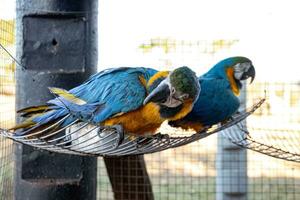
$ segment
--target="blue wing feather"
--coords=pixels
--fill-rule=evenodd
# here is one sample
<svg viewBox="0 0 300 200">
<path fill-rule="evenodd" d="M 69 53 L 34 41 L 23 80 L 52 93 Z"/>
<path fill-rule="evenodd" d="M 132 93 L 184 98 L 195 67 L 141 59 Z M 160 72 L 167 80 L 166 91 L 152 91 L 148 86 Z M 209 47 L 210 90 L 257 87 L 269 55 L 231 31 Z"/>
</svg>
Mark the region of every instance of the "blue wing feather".
<svg viewBox="0 0 300 200">
<path fill-rule="evenodd" d="M 99 111 L 95 113 L 92 119 L 93 123 L 98 123 L 103 121 L 116 114 L 121 113 L 125 113 L 136 109 L 141 106 L 146 95 L 146 90 L 139 80 L 139 76 L 143 76 L 147 81 L 158 71 L 148 68 L 129 68 L 124 67 L 120 68 L 114 68 L 105 70 L 94 75 L 89 78 L 86 82 L 81 85 L 70 90 L 69 92 L 79 98 L 87 102 L 88 103 L 80 108 L 87 109 L 87 105 L 103 105 Z M 62 104 L 60 99 L 56 98 L 56 99 L 49 101 L 50 104 L 57 106 L 61 109 L 65 110 L 66 109 Z"/>
</svg>

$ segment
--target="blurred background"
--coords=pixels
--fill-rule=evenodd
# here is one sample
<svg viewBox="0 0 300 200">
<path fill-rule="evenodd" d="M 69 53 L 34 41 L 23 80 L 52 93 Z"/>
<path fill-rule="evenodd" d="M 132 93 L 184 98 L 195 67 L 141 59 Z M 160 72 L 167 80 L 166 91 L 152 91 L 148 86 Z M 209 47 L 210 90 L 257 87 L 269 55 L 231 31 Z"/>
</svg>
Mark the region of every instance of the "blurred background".
<svg viewBox="0 0 300 200">
<path fill-rule="evenodd" d="M 267 0 L 263 1 L 255 0 L 228 0 L 224 1 L 214 0 L 207 1 L 201 0 L 166 0 L 162 1 L 156 0 L 149 1 L 133 0 L 120 1 L 116 0 L 104 1 L 99 0 L 98 18 L 99 26 L 99 71 L 108 67 L 133 66 L 142 66 L 170 70 L 183 65 L 189 66 L 200 75 L 221 59 L 232 56 L 242 55 L 251 58 L 256 69 L 257 74 L 255 82 L 247 88 L 247 108 L 266 94 L 268 100 L 260 109 L 247 119 L 247 126 L 252 137 L 258 141 L 296 154 L 300 152 L 300 82 L 298 61 L 300 40 L 300 30 L 297 26 L 300 16 L 297 0 Z M 202 140 L 182 147 L 144 156 L 151 180 L 155 199 L 201 199 L 205 200 L 217 198 L 222 182 L 218 182 L 217 176 L 222 176 L 218 171 L 222 166 L 218 163 L 224 152 L 218 150 L 222 144 L 221 134 L 216 134 Z M 246 190 L 248 199 L 276 200 L 287 199 L 293 200 L 300 199 L 300 164 L 288 161 L 276 159 L 247 149 L 240 160 L 240 167 L 247 172 L 241 178 L 247 178 Z M 6 128 L 14 124 L 15 114 L 15 80 L 14 73 L 16 65 L 6 52 L 0 48 L 0 128 Z M 12 141 L 0 137 L 0 197 L 7 200 L 12 193 L 13 169 Z M 14 1 L 8 1 L 0 0 L 0 43 L 14 55 L 15 51 L 15 8 Z M 102 158 L 98 158 L 98 164 L 97 199 L 113 199 L 112 191 Z M 166 124 L 161 128 L 167 130 Z"/>
</svg>

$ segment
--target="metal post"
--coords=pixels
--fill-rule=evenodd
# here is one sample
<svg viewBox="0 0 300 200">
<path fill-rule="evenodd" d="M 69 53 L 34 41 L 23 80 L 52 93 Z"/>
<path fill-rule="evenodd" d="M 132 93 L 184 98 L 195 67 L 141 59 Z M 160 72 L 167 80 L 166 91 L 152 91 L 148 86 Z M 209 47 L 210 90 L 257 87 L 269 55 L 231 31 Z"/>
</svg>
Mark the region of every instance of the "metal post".
<svg viewBox="0 0 300 200">
<path fill-rule="evenodd" d="M 150 179 L 147 172 L 146 165 L 144 160 L 144 156 L 140 155 L 136 156 L 111 157 L 105 157 L 104 159 L 107 170 L 113 190 L 115 200 L 153 200 L 154 198 Z"/>
<path fill-rule="evenodd" d="M 26 68 L 25 70 L 17 69 L 17 84 L 16 103 L 17 109 L 23 108 L 28 106 L 44 104 L 47 100 L 53 98 L 47 87 L 52 86 L 67 89 L 71 88 L 81 83 L 97 70 L 97 14 L 98 4 L 97 0 L 88 0 L 84 1 L 72 0 L 17 0 L 17 33 L 16 37 L 17 41 L 17 58 Z M 49 199 L 64 200 L 68 199 L 77 200 L 91 200 L 96 199 L 96 180 L 97 160 L 96 158 L 65 155 L 36 150 L 30 147 L 16 144 L 15 153 L 15 168 L 14 199 L 19 200 L 51 200 Z"/>
<path fill-rule="evenodd" d="M 217 166 L 216 189 L 216 194 L 217 200 L 247 200 L 247 153 L 246 149 L 243 149 L 232 143 L 227 139 L 220 134 L 218 134 L 218 140 L 217 161 L 216 168 Z M 246 91 L 244 88 L 241 92 L 240 100 L 241 102 L 240 110 L 244 110 L 246 107 Z M 232 129 L 237 129 L 237 127 L 232 127 Z"/>
</svg>

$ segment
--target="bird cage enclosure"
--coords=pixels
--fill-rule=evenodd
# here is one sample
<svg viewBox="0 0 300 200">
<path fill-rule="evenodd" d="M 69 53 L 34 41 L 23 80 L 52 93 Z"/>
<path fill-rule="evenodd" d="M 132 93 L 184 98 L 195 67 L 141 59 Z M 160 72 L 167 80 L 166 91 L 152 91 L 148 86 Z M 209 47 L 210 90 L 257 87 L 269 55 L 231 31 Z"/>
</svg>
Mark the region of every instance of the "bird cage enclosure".
<svg viewBox="0 0 300 200">
<path fill-rule="evenodd" d="M 0 54 L 1 63 L 0 61 L 0 81 L 1 85 L 0 88 L 0 100 L 1 104 L 0 115 L 1 120 L 0 124 L 2 128 L 7 128 L 14 123 L 14 109 L 15 93 L 14 74 L 15 64 L 7 54 L 1 49 Z M 0 140 L 0 147 L 1 151 L 0 158 L 0 176 L 1 181 L 0 192 L 1 198 L 11 199 L 13 190 L 13 154 L 13 143 L 8 139 L 1 137 Z M 14 38 L 15 28 L 15 22 L 13 19 L 9 20 L 5 20 L 1 19 L 0 24 L 0 43 L 9 49 L 9 50 L 14 51 L 15 37 Z"/>
<path fill-rule="evenodd" d="M 143 3 L 133 0 L 118 2 L 114 0 L 109 2 L 99 1 L 99 9 L 94 1 L 77 5 L 65 0 L 66 7 L 37 3 L 32 5 L 14 4 L 1 6 L 0 11 L 9 10 L 8 15 L 0 15 L 0 125 L 0 199 L 20 199 L 32 192 L 34 199 L 48 198 L 67 199 L 97 199 L 101 200 L 124 199 L 162 199 L 174 199 L 187 200 L 198 199 L 211 200 L 236 199 L 263 200 L 300 199 L 300 104 L 300 88 L 299 79 L 293 77 L 293 68 L 288 69 L 289 73 L 281 72 L 281 76 L 275 73 L 282 64 L 281 59 L 278 63 L 270 61 L 271 55 L 262 56 L 262 52 L 271 52 L 273 37 L 269 40 L 262 34 L 253 38 L 242 32 L 231 33 L 234 29 L 230 26 L 226 27 L 218 22 L 224 11 L 218 10 L 217 19 L 200 19 L 214 7 L 212 3 L 203 1 L 198 5 L 195 0 L 188 4 L 169 1 L 163 2 Z M 138 141 L 128 138 L 118 147 L 114 146 L 117 140 L 113 132 L 108 147 L 97 134 L 93 136 L 93 128 L 85 127 L 88 131 L 87 137 L 76 135 L 78 127 L 68 129 L 71 137 L 76 134 L 73 145 L 56 138 L 48 140 L 44 135 L 36 139 L 17 137 L 6 129 L 15 124 L 16 114 L 20 101 L 30 104 L 24 99 L 15 99 L 19 95 L 28 92 L 26 98 L 36 101 L 43 101 L 54 96 L 50 92 L 24 86 L 15 86 L 27 69 L 32 73 L 23 78 L 30 82 L 41 81 L 39 76 L 43 76 L 45 83 L 40 83 L 40 87 L 53 86 L 67 89 L 85 80 L 89 74 L 96 71 L 91 67 L 98 64 L 98 71 L 109 67 L 132 66 L 154 67 L 160 70 L 171 70 L 178 66 L 188 65 L 200 76 L 220 59 L 237 54 L 248 56 L 252 59 L 257 71 L 257 79 L 242 92 L 240 112 L 232 119 L 222 125 L 198 134 L 171 127 L 166 123 L 157 131 L 170 137 L 144 138 Z M 49 35 L 49 43 L 55 55 L 60 53 L 54 51 L 64 45 L 61 39 L 77 41 L 78 49 L 87 44 L 89 53 L 74 50 L 69 54 L 62 54 L 60 62 L 72 66 L 62 73 L 58 62 L 38 60 L 33 59 L 38 52 L 32 50 L 30 44 L 26 47 L 16 43 L 16 36 L 19 41 L 29 37 L 32 42 L 35 38 L 30 36 L 28 30 L 17 28 L 15 10 L 21 16 L 25 26 L 30 26 L 32 31 L 39 30 L 35 36 Z M 265 11 L 260 10 L 258 15 L 271 23 L 277 22 L 280 16 L 277 12 L 281 5 L 276 3 L 269 11 L 273 17 L 265 16 Z M 33 160 L 38 160 L 29 170 L 17 167 L 26 159 L 29 163 Z M 68 31 L 83 28 L 90 34 L 82 36 L 75 31 L 67 38 Z M 90 16 L 99 17 L 99 44 L 88 37 L 97 37 L 97 21 Z M 82 67 L 87 61 L 90 65 L 87 74 L 80 75 Z M 30 148 L 30 153 L 17 157 L 23 147 Z M 35 73 L 41 66 L 52 73 Z M 72 53 L 82 55 L 73 60 L 69 57 Z M 53 189 L 46 188 L 42 181 L 48 181 Z M 279 41 L 289 36 L 283 34 L 278 40 L 278 46 L 283 44 Z M 223 34 L 216 34 L 217 26 L 224 30 Z M 180 27 L 196 34 L 180 32 Z M 62 155 L 50 153 L 48 151 L 63 153 L 65 157 L 57 158 Z M 264 69 L 265 64 L 275 65 L 270 69 Z M 221 20 L 233 20 L 231 14 Z M 217 24 L 215 28 L 208 29 L 210 23 Z M 19 184 L 24 180 L 31 184 L 25 185 Z M 98 56 L 99 60 L 96 64 L 93 56 Z M 34 180 L 40 184 L 40 188 L 33 184 Z M 50 23 L 39 21 L 39 16 Z M 48 161 L 50 167 L 42 169 Z M 248 22 L 249 17 L 240 17 Z M 196 28 L 199 24 L 197 20 L 200 20 L 201 28 Z M 29 49 L 28 54 L 19 56 Z M 136 16 L 140 16 L 140 20 L 136 22 Z M 186 25 L 186 21 L 191 21 L 191 25 Z M 93 26 L 80 26 L 86 23 Z M 259 42 L 260 48 L 254 48 Z M 175 13 L 182 13 L 181 18 Z M 51 168 L 58 172 L 53 174 Z M 262 8 L 268 8 L 263 3 Z M 170 24 L 167 29 L 164 24 Z M 74 183 L 81 185 L 73 187 Z M 79 26 L 74 28 L 77 21 Z M 157 14 L 151 13 L 154 9 Z M 132 3 L 136 9 L 132 9 Z"/>
</svg>

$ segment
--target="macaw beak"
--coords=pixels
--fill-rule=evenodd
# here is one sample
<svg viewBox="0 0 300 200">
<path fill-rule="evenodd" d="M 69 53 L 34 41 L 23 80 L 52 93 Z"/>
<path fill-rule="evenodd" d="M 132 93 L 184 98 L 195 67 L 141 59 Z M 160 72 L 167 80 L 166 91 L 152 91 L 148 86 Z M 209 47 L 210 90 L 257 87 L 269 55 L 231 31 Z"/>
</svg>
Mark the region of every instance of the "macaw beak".
<svg viewBox="0 0 300 200">
<path fill-rule="evenodd" d="M 145 99 L 143 103 L 144 105 L 150 102 L 159 103 L 163 103 L 167 101 L 170 96 L 170 91 L 168 82 L 166 79 L 160 83 Z"/>
<path fill-rule="evenodd" d="M 250 85 L 252 83 L 255 78 L 255 69 L 253 65 L 249 68 L 248 73 L 249 77 L 251 77 Z"/>
<path fill-rule="evenodd" d="M 247 72 L 245 72 L 241 78 L 241 80 L 244 80 L 249 78 L 250 76 L 251 78 L 250 85 L 252 83 L 255 78 L 255 69 L 253 65 L 252 64 L 250 68 L 249 68 Z"/>
</svg>

